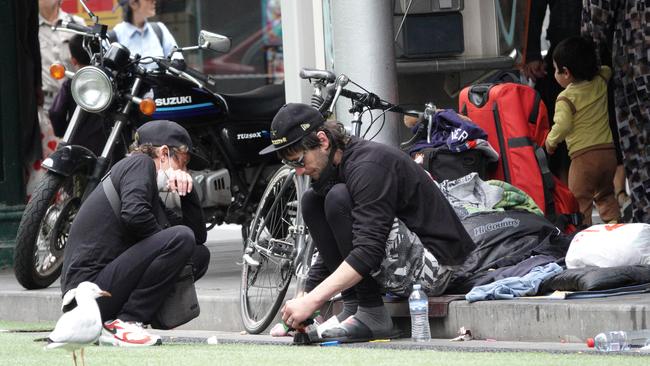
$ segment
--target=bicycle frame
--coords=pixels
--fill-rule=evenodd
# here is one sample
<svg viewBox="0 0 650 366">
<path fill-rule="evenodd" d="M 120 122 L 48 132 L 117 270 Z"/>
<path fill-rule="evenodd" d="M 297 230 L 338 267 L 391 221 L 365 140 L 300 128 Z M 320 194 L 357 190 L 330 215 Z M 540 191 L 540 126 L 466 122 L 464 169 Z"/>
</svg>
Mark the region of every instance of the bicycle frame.
<svg viewBox="0 0 650 366">
<path fill-rule="evenodd" d="M 294 273 L 297 279 L 296 286 L 296 294 L 304 291 L 305 286 L 314 250 L 314 242 L 308 239 L 308 230 L 304 222 L 301 210 L 300 203 L 302 197 L 305 191 L 310 187 L 310 176 L 297 176 L 297 200 L 299 203 L 294 227 L 293 227 L 295 239 Z M 291 173 L 295 175 L 295 168 Z"/>
</svg>

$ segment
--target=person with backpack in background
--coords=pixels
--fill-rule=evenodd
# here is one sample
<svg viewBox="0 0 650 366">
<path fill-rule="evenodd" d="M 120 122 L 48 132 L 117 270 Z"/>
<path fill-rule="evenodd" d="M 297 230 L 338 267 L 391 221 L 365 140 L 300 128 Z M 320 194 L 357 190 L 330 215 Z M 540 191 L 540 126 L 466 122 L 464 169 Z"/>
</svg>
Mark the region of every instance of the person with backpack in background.
<svg viewBox="0 0 650 366">
<path fill-rule="evenodd" d="M 61 88 L 55 98 L 49 111 L 49 115 L 55 135 L 60 138 L 64 136 L 70 120 L 77 106 L 72 96 L 71 89 L 72 78 L 68 78 L 64 82 Z M 107 138 L 100 115 L 89 113 L 83 123 L 78 126 L 76 131 L 69 144 L 84 146 L 89 149 L 96 155 L 100 155 Z M 71 62 L 75 70 L 79 69 L 90 64 L 90 56 L 83 47 L 83 36 L 79 35 L 74 35 L 69 41 L 69 46 L 71 57 Z M 93 52 L 98 52 L 98 45 L 94 43 L 91 47 Z"/>
<path fill-rule="evenodd" d="M 583 216 L 583 224 L 589 226 L 592 222 L 591 217 L 594 201 L 602 220 L 607 223 L 620 221 L 620 209 L 614 194 L 613 181 L 617 165 L 616 155 L 609 123 L 607 85 L 612 73 L 611 69 L 607 66 L 598 67 L 596 53 L 593 43 L 583 37 L 571 37 L 559 43 L 553 53 L 554 75 L 559 85 L 564 88 L 557 98 L 555 106 L 554 124 L 546 139 L 546 149 L 549 154 L 555 153 L 558 144 L 566 140 L 571 161 L 568 180 L 570 189 L 576 198 Z"/>
<path fill-rule="evenodd" d="M 178 44 L 166 26 L 161 22 L 149 22 L 147 19 L 156 15 L 156 0 L 120 0 L 119 3 L 122 7 L 123 11 L 123 21 L 116 25 L 109 35 L 112 38 L 129 49 L 132 54 L 139 54 L 144 57 L 148 56 L 167 57 Z M 181 53 L 176 53 L 171 57 L 174 59 L 183 59 Z M 155 68 L 156 64 L 151 63 L 143 65 L 149 68 Z"/>
</svg>

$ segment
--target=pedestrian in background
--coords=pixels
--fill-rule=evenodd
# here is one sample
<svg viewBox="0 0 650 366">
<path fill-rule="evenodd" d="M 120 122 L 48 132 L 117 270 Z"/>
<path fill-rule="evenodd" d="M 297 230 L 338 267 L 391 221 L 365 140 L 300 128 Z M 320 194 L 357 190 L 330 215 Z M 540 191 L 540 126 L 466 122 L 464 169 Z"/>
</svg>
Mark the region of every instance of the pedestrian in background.
<svg viewBox="0 0 650 366">
<path fill-rule="evenodd" d="M 77 23 L 84 24 L 83 19 L 65 12 L 60 8 L 62 0 L 39 0 L 39 20 L 38 37 L 40 45 L 42 86 L 42 100 L 39 104 L 38 111 L 41 145 L 42 153 L 29 163 L 26 190 L 28 197 L 44 174 L 44 170 L 40 168 L 41 161 L 55 151 L 59 141 L 54 134 L 47 112 L 50 108 L 55 97 L 62 85 L 63 81 L 54 79 L 49 72 L 50 66 L 54 63 L 61 63 L 68 69 L 72 68 L 68 43 L 73 34 L 68 32 L 55 31 L 51 28 L 60 20 Z"/>
<path fill-rule="evenodd" d="M 526 77 L 535 82 L 535 88 L 540 94 L 542 99 L 547 107 L 549 120 L 552 127 L 556 99 L 562 88 L 554 78 L 554 72 L 552 54 L 557 44 L 567 37 L 580 35 L 580 28 L 582 0 L 531 0 L 530 5 L 525 62 L 521 70 Z M 554 155 L 550 157 L 549 161 L 551 172 L 567 184 L 570 161 L 566 146 L 563 142 L 558 147 Z M 549 23 L 545 33 L 550 45 L 546 55 L 542 57 L 541 46 L 541 36 L 544 20 L 547 13 L 549 9 Z"/>
<path fill-rule="evenodd" d="M 615 183 L 616 194 L 620 204 L 625 204 L 627 200 L 625 182 L 626 177 L 629 188 L 632 207 L 632 221 L 637 222 L 650 223 L 650 152 L 647 148 L 650 135 L 650 99 L 648 92 L 650 81 L 650 39 L 647 35 L 647 19 L 650 15 L 650 11 L 645 2 L 632 0 L 594 1 L 583 0 L 582 31 L 584 35 L 592 38 L 598 49 L 603 64 L 611 63 L 613 67 L 613 101 L 616 118 L 618 140 L 622 154 L 622 161 L 624 168 L 624 174 L 619 173 Z"/>
<path fill-rule="evenodd" d="M 62 63 L 68 70 L 72 69 L 72 63 L 68 43 L 73 34 L 68 32 L 56 31 L 51 28 L 60 20 L 81 24 L 85 24 L 84 20 L 77 16 L 66 13 L 60 8 L 62 0 L 39 0 L 39 28 L 38 32 L 42 64 L 43 95 L 44 95 L 43 105 L 45 110 L 49 109 L 55 96 L 63 83 L 63 80 L 57 80 L 52 77 L 49 72 L 50 66 L 54 63 Z"/>
<path fill-rule="evenodd" d="M 177 45 L 176 41 L 166 26 L 161 22 L 149 22 L 148 19 L 156 15 L 156 0 L 120 0 L 119 4 L 123 7 L 123 21 L 117 24 L 113 30 L 117 41 L 129 49 L 132 54 L 139 54 L 143 56 L 167 57 Z M 182 55 L 176 52 L 173 56 L 174 59 L 182 59 Z M 155 64 L 145 64 L 145 67 L 155 67 Z"/>
<path fill-rule="evenodd" d="M 108 136 L 104 130 L 102 115 L 93 113 L 87 113 L 82 123 L 78 125 L 74 135 L 68 143 L 83 146 L 89 149 L 96 155 L 100 155 Z M 64 81 L 62 86 L 57 94 L 49 111 L 49 115 L 55 135 L 60 138 L 64 136 L 71 118 L 77 106 L 72 96 L 71 89 L 72 78 Z M 75 71 L 90 64 L 90 56 L 83 46 L 84 36 L 76 34 L 68 42 L 72 62 Z M 97 43 L 90 42 L 92 52 L 96 53 L 99 51 Z"/>
</svg>

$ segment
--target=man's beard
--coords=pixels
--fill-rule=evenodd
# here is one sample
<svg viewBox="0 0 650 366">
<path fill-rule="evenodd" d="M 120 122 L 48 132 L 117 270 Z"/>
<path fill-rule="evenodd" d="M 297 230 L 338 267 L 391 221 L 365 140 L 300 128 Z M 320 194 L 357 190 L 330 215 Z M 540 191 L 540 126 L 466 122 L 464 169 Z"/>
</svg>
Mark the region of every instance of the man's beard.
<svg viewBox="0 0 650 366">
<path fill-rule="evenodd" d="M 312 180 L 311 186 L 315 193 L 321 196 L 325 196 L 329 191 L 338 181 L 338 167 L 333 164 L 335 154 L 337 150 L 335 146 L 331 146 L 330 151 L 327 158 L 322 170 L 321 170 L 317 179 Z"/>
</svg>

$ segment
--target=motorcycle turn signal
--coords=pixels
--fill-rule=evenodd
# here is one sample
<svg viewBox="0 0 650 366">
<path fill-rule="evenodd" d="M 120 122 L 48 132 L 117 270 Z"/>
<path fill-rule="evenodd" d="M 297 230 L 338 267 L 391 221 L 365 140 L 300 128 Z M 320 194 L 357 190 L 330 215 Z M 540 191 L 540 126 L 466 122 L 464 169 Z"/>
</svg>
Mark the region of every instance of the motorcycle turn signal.
<svg viewBox="0 0 650 366">
<path fill-rule="evenodd" d="M 156 109 L 156 105 L 154 101 L 153 100 L 149 98 L 145 98 L 140 101 L 139 106 L 140 111 L 145 115 L 150 116 L 154 113 Z"/>
<path fill-rule="evenodd" d="M 54 79 L 59 80 L 64 78 L 65 76 L 65 72 L 66 70 L 64 65 L 57 63 L 55 63 L 50 66 L 50 74 Z"/>
</svg>

